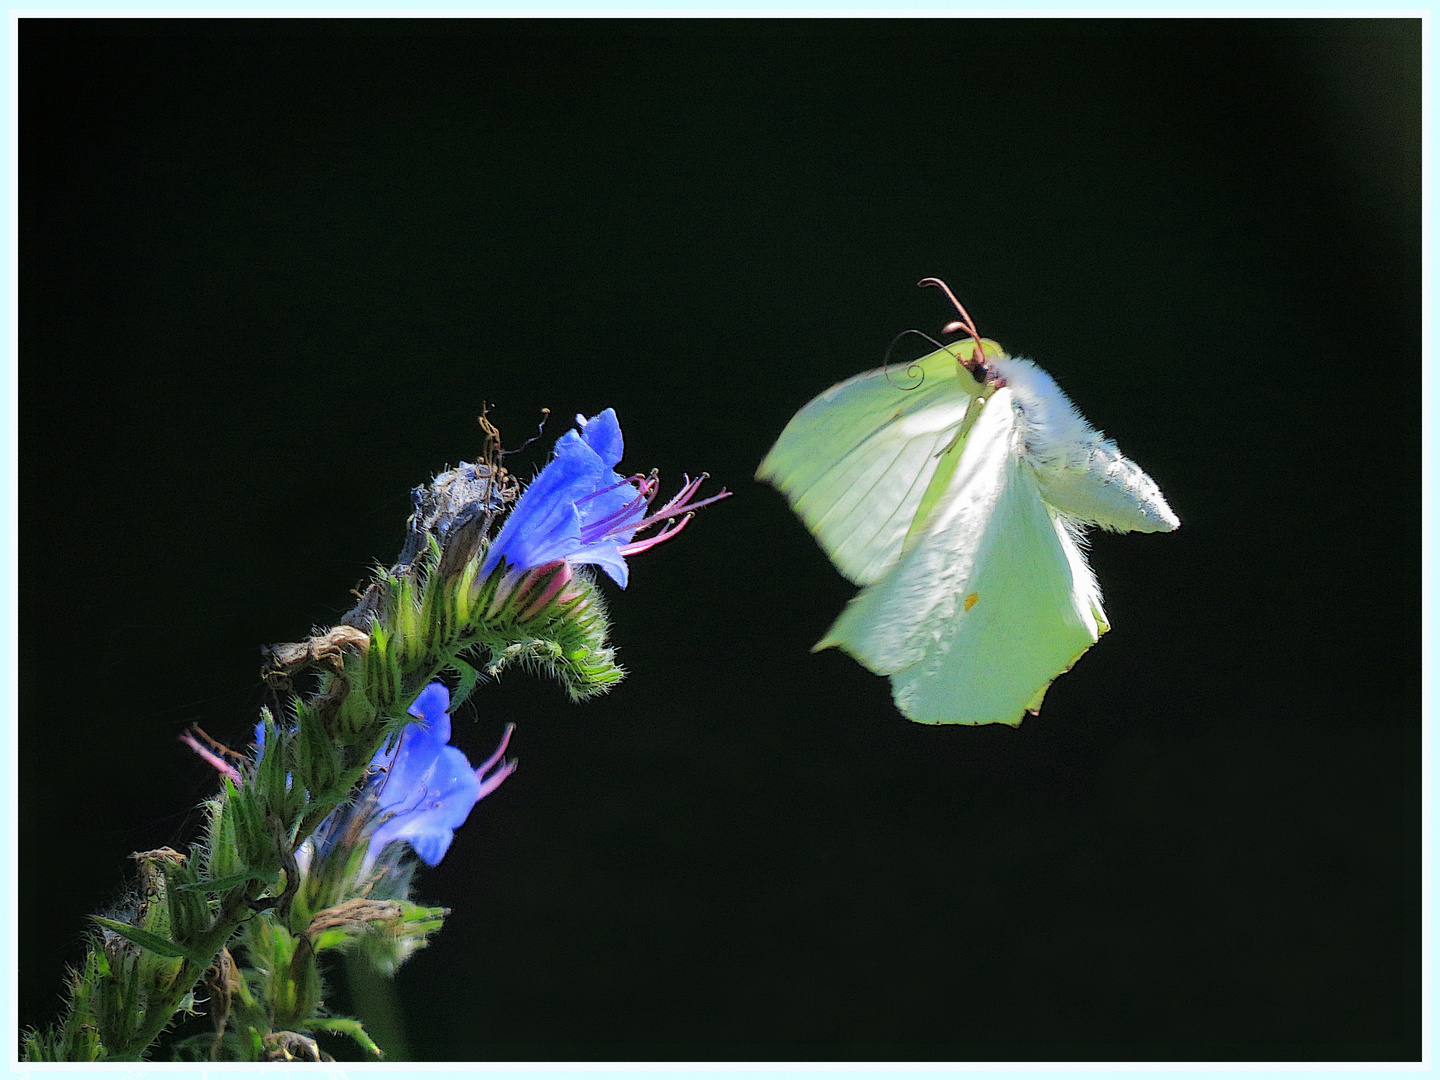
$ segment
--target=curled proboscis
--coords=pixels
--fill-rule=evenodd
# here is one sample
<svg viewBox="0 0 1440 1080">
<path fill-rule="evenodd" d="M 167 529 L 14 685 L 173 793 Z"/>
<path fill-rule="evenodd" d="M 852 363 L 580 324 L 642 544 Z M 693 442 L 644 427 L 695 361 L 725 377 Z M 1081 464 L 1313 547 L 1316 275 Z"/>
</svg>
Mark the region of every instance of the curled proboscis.
<svg viewBox="0 0 1440 1080">
<path fill-rule="evenodd" d="M 946 346 L 919 330 L 908 329 L 896 335 L 887 349 L 883 364 L 886 381 L 896 386 L 891 376 L 890 356 L 898 342 L 907 335 L 914 334 L 926 340 L 938 350 L 949 351 Z M 905 368 L 904 375 L 917 380 L 912 386 L 896 387 L 907 392 L 919 389 L 925 378 L 925 374 L 918 361 L 911 361 Z"/>
</svg>

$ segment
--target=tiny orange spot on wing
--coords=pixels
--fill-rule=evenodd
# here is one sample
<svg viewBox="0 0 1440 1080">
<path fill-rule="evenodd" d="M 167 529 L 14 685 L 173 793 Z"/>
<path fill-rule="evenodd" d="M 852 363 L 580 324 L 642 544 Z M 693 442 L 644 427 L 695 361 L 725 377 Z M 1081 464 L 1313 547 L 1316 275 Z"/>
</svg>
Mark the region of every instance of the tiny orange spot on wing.
<svg viewBox="0 0 1440 1080">
<path fill-rule="evenodd" d="M 978 593 L 971 593 L 965 597 L 964 604 L 965 611 L 969 611 L 978 602 L 979 598 Z"/>
</svg>

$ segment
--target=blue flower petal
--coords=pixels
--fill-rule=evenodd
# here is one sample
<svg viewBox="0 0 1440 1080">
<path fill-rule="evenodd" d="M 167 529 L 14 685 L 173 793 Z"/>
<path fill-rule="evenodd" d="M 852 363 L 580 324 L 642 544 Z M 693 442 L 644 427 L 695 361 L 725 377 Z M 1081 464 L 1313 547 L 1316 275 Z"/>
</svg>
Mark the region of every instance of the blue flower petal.
<svg viewBox="0 0 1440 1080">
<path fill-rule="evenodd" d="M 449 701 L 449 691 L 443 683 L 436 681 L 429 684 L 422 690 L 408 710 L 408 714 L 419 718 L 432 731 L 442 732 L 440 741 L 442 745 L 448 743 L 450 734 Z"/>
<path fill-rule="evenodd" d="M 580 423 L 583 439 L 599 456 L 607 466 L 613 468 L 623 457 L 624 446 L 623 437 L 614 408 L 608 408 L 601 413 L 588 421 Z"/>
<path fill-rule="evenodd" d="M 406 838 L 417 855 L 427 866 L 434 867 L 439 863 L 451 845 L 454 835 L 453 830 L 441 829 L 431 832 Z"/>
<path fill-rule="evenodd" d="M 454 830 L 464 823 L 480 795 L 481 783 L 463 753 L 455 747 L 444 747 L 413 786 L 403 789 L 392 782 L 398 778 L 393 775 L 381 801 L 381 807 L 393 815 L 375 829 L 371 836 L 365 867 L 367 871 L 388 843 L 404 839 L 428 865 L 435 865 L 448 847 Z"/>
<path fill-rule="evenodd" d="M 560 560 L 599 566 L 622 588 L 628 583 L 628 570 L 620 549 L 633 540 L 637 525 L 644 519 L 647 504 L 640 489 L 613 471 L 623 455 L 623 436 L 613 407 L 592 418 L 575 417 L 582 430 L 565 432 L 557 441 L 552 460 L 525 490 L 487 553 L 479 572 L 482 580 L 497 569 L 502 558 L 511 567 L 525 572 Z"/>
<path fill-rule="evenodd" d="M 628 566 L 619 551 L 620 544 L 614 541 L 586 546 L 568 558 L 571 564 L 584 564 L 600 566 L 622 590 L 628 583 Z"/>
<path fill-rule="evenodd" d="M 448 689 L 438 681 L 425 686 L 408 712 L 418 719 L 404 728 L 398 746 L 377 753 L 374 762 L 386 770 L 373 792 L 379 823 L 370 834 L 362 874 L 368 873 L 388 843 L 406 841 L 426 865 L 436 866 L 451 844 L 454 829 L 463 824 L 476 802 L 488 792 L 460 749 L 447 745 L 451 731 Z"/>
<path fill-rule="evenodd" d="M 572 430 L 557 440 L 553 459 L 524 491 L 489 550 L 480 570 L 481 579 L 493 572 L 502 557 L 512 567 L 527 570 L 564 558 L 581 543 L 581 530 L 585 515 L 589 510 L 587 498 L 620 480 L 579 434 Z M 606 512 L 613 500 L 592 509 L 596 512 Z"/>
<path fill-rule="evenodd" d="M 408 793 L 427 782 L 427 775 L 448 743 L 450 734 L 450 721 L 442 706 L 436 715 L 424 717 L 423 722 L 408 724 L 402 731 L 398 746 L 386 753 L 382 747 L 373 764 L 386 766 L 388 770 L 379 794 L 379 802 L 384 809 L 407 801 Z M 444 695 L 444 704 L 448 704 L 448 693 L 442 684 L 432 683 L 428 689 L 438 686 Z"/>
</svg>

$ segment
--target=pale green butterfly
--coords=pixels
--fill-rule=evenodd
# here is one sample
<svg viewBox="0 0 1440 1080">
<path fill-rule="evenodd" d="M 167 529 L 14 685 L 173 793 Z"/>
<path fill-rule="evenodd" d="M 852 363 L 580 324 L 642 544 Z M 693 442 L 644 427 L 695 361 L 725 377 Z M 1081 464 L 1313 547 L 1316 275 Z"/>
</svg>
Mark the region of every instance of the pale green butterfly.
<svg viewBox="0 0 1440 1080">
<path fill-rule="evenodd" d="M 811 401 L 793 417 L 756 472 L 779 489 L 843 575 L 862 587 L 814 650 L 838 645 L 875 673 L 890 676 L 896 706 L 919 723 L 1013 724 L 1038 711 L 1047 687 L 1109 629 L 1096 580 L 1082 552 L 1086 528 L 1163 533 L 1180 525 L 1154 481 L 1086 422 L 1050 376 L 1028 359 L 1010 358 L 996 342 L 981 337 L 967 312 L 941 280 L 928 278 L 919 283 L 942 288 L 963 317 L 944 331 L 966 330 L 969 339 L 942 347 L 902 370 L 916 384 L 899 386 L 892 376 L 901 368 L 883 368 L 843 381 Z"/>
</svg>

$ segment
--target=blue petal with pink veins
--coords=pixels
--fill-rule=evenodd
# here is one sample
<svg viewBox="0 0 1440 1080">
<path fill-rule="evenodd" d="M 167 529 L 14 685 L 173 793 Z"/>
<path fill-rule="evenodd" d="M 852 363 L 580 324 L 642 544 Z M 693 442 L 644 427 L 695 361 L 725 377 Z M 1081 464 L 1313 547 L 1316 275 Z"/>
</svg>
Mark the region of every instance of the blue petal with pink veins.
<svg viewBox="0 0 1440 1080">
<path fill-rule="evenodd" d="M 575 564 L 597 564 L 623 588 L 629 576 L 619 548 L 630 541 L 643 514 L 645 500 L 640 490 L 612 470 L 623 454 L 623 437 L 613 408 L 585 422 L 582 431 L 570 430 L 557 441 L 552 460 L 524 491 L 486 555 L 478 576 L 481 581 L 497 568 L 502 557 L 513 570 L 528 571 L 563 559 Z"/>
<path fill-rule="evenodd" d="M 437 865 L 452 843 L 454 830 L 464 823 L 476 802 L 494 790 L 514 770 L 514 763 L 501 761 L 511 732 L 508 728 L 499 748 L 479 770 L 472 769 L 462 750 L 448 745 L 451 732 L 448 689 L 440 682 L 432 682 L 422 691 L 408 712 L 418 719 L 404 728 L 397 747 L 379 751 L 371 764 L 386 770 L 375 789 L 379 824 L 371 833 L 361 875 L 368 873 L 387 844 L 405 840 L 421 860 L 430 866 Z"/>
</svg>

